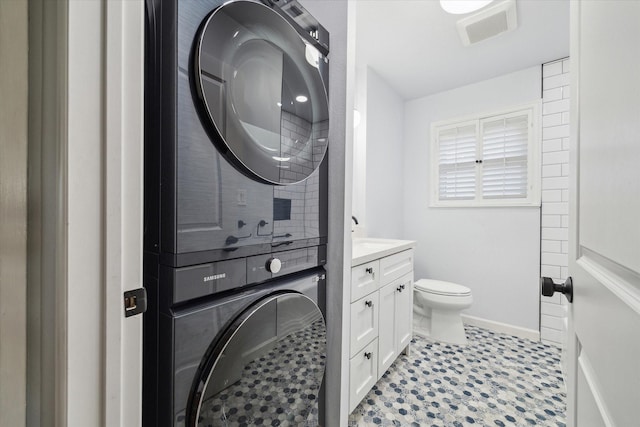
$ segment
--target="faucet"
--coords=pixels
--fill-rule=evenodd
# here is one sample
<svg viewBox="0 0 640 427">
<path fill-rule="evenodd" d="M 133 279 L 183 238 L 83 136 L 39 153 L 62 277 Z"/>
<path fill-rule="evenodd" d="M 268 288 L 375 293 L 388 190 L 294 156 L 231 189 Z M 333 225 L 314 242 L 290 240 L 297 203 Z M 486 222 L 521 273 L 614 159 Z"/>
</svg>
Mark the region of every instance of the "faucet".
<svg viewBox="0 0 640 427">
<path fill-rule="evenodd" d="M 356 225 L 360 224 L 359 223 L 356 217 L 352 215 L 352 220 L 355 224 Z M 353 227 L 351 231 L 353 232 L 354 231 Z"/>
</svg>

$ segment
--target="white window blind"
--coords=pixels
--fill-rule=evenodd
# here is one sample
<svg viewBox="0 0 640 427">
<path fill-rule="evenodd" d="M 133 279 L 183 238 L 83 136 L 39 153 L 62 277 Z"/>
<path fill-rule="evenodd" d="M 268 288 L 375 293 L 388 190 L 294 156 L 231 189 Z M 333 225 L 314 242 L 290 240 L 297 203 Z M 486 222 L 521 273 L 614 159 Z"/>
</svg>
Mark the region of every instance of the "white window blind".
<svg viewBox="0 0 640 427">
<path fill-rule="evenodd" d="M 438 134 L 439 148 L 439 190 L 442 200 L 468 200 L 475 198 L 476 186 L 475 181 L 476 170 L 475 166 L 476 154 L 477 126 L 473 124 L 465 125 L 444 129 Z"/>
<path fill-rule="evenodd" d="M 501 114 L 480 117 L 470 120 L 432 125 L 433 162 L 432 167 L 436 172 L 433 178 L 435 184 L 433 206 L 466 206 L 527 205 L 539 204 L 538 187 L 535 182 L 538 176 L 535 172 L 537 167 L 537 153 L 536 134 L 534 126 L 535 108 L 531 107 Z"/>
<path fill-rule="evenodd" d="M 482 199 L 526 198 L 528 187 L 528 154 L 530 121 L 528 112 L 510 116 L 480 120 L 481 132 L 482 156 Z"/>
</svg>

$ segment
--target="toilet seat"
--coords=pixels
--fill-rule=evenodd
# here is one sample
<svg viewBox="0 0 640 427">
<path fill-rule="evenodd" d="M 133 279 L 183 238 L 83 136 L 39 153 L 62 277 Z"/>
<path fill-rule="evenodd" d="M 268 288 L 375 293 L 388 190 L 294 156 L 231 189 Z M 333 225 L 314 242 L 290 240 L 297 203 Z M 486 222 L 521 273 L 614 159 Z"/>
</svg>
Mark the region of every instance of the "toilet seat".
<svg viewBox="0 0 640 427">
<path fill-rule="evenodd" d="M 437 280 L 421 279 L 414 283 L 414 288 L 420 291 L 438 295 L 456 297 L 471 296 L 471 291 L 468 287 L 454 283 Z"/>
</svg>

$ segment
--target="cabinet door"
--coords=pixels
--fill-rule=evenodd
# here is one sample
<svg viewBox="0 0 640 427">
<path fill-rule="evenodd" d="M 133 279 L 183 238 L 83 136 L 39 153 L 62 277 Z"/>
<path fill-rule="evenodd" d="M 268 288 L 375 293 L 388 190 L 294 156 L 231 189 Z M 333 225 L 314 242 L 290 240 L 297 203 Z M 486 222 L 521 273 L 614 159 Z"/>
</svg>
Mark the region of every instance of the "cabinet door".
<svg viewBox="0 0 640 427">
<path fill-rule="evenodd" d="M 395 332 L 396 340 L 395 342 L 397 354 L 399 354 L 410 342 L 412 338 L 413 306 L 413 271 L 399 279 L 399 286 L 400 290 L 396 292 L 395 305 Z"/>
<path fill-rule="evenodd" d="M 380 286 L 384 286 L 401 277 L 413 271 L 413 248 L 405 251 L 388 256 L 380 260 Z"/>
<path fill-rule="evenodd" d="M 351 282 L 351 303 L 377 290 L 379 285 L 379 261 L 377 260 L 372 262 L 353 267 L 352 269 Z"/>
<path fill-rule="evenodd" d="M 362 399 L 376 383 L 377 379 L 377 361 L 378 357 L 377 353 L 378 341 L 374 340 L 350 360 L 350 376 L 349 409 L 350 414 Z"/>
<path fill-rule="evenodd" d="M 378 334 L 378 319 L 379 313 L 378 300 L 378 291 L 373 293 L 362 298 L 351 304 L 350 323 L 351 327 L 350 336 L 350 356 L 352 357 L 366 345 L 374 339 Z"/>
<path fill-rule="evenodd" d="M 379 294 L 379 313 L 378 336 L 378 374 L 380 378 L 393 362 L 396 358 L 398 354 L 396 344 L 396 320 L 398 307 L 396 303 L 396 294 L 398 294 L 395 282 L 380 289 Z"/>
</svg>

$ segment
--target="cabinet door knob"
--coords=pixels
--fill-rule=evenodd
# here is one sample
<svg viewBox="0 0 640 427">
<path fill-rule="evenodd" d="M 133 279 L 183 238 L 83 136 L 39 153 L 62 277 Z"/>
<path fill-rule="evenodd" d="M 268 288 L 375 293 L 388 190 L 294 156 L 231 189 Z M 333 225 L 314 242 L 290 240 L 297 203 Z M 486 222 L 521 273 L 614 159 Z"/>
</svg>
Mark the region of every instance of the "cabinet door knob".
<svg viewBox="0 0 640 427">
<path fill-rule="evenodd" d="M 370 307 L 374 306 L 373 305 L 371 300 L 367 300 L 366 302 L 365 300 L 365 306 Z"/>
<path fill-rule="evenodd" d="M 403 284 L 399 286 L 401 287 L 400 288 L 403 290 L 405 289 L 405 285 Z"/>
<path fill-rule="evenodd" d="M 366 273 L 371 274 L 373 274 L 373 268 L 371 267 L 369 267 L 365 269 Z"/>
<path fill-rule="evenodd" d="M 398 288 L 397 286 L 397 291 L 400 292 L 402 292 L 402 288 L 400 285 Z"/>
<path fill-rule="evenodd" d="M 370 352 L 365 352 L 364 355 L 366 359 L 371 359 L 372 353 Z"/>
</svg>

